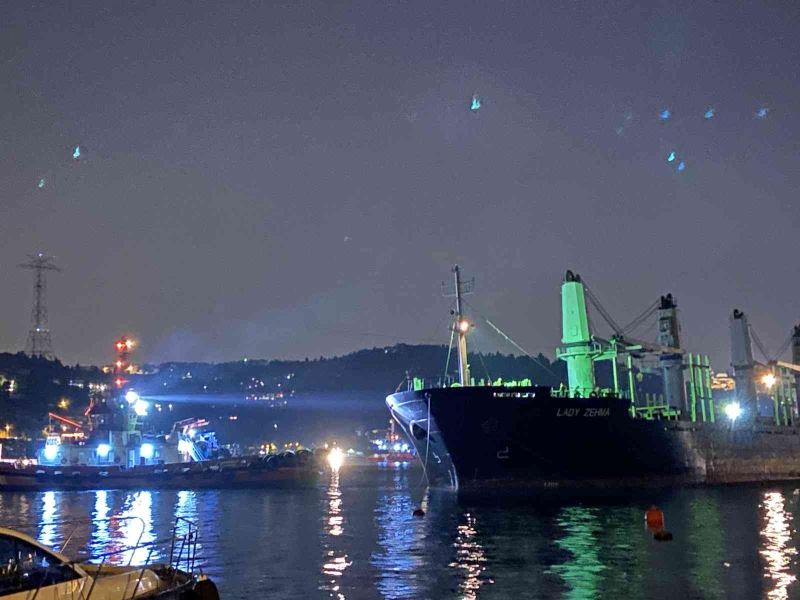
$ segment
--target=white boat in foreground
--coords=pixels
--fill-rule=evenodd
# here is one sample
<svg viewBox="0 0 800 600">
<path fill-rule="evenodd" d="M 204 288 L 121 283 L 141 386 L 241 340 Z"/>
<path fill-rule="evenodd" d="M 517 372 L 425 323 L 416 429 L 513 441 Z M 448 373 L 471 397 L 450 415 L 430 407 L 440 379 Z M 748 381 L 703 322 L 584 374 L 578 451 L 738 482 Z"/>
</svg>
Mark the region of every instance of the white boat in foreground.
<svg viewBox="0 0 800 600">
<path fill-rule="evenodd" d="M 176 568 L 182 561 L 188 563 L 186 556 L 181 560 L 180 553 L 174 567 L 168 564 L 150 564 L 142 566 L 114 566 L 106 563 L 107 556 L 101 557 L 99 564 L 75 561 L 45 546 L 29 536 L 17 531 L 0 527 L 0 596 L 5 600 L 116 600 L 152 599 L 165 600 L 220 600 L 214 583 L 201 576 L 195 576 L 192 566 L 188 571 Z M 180 540 L 173 548 L 186 547 L 186 540 Z M 190 536 L 188 544 L 194 544 Z"/>
</svg>

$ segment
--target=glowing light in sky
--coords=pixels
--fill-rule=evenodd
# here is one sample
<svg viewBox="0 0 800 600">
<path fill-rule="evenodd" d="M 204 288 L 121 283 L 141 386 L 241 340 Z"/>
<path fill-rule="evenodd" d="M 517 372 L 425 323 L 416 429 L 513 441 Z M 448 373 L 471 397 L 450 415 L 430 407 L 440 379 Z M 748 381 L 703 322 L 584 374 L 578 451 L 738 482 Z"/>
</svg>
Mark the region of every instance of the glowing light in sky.
<svg viewBox="0 0 800 600">
<path fill-rule="evenodd" d="M 715 115 L 715 109 L 711 106 L 704 114 L 704 118 L 708 120 L 708 119 L 712 119 Z"/>
<path fill-rule="evenodd" d="M 480 97 L 476 94 L 472 97 L 470 110 L 475 111 L 479 110 L 480 109 L 482 105 L 482 101 Z"/>
<path fill-rule="evenodd" d="M 755 112 L 755 117 L 759 119 L 764 119 L 767 117 L 769 110 L 767 107 L 761 107 Z"/>
<path fill-rule="evenodd" d="M 672 115 L 671 111 L 667 108 L 666 108 L 660 112 L 659 117 L 660 119 L 664 121 L 670 119 Z"/>
</svg>

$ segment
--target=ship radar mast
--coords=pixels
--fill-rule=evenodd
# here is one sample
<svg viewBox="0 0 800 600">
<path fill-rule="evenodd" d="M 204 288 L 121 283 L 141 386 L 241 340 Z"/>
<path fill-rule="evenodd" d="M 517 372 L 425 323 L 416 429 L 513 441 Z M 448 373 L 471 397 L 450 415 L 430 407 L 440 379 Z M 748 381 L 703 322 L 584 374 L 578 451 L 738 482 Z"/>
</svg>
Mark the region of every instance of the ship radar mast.
<svg viewBox="0 0 800 600">
<path fill-rule="evenodd" d="M 463 316 L 463 296 L 471 293 L 474 287 L 474 280 L 466 281 L 462 281 L 460 268 L 457 264 L 453 269 L 454 279 L 454 293 L 446 295 L 450 297 L 455 297 L 456 303 L 455 311 L 450 311 L 454 318 L 452 328 L 453 333 L 457 336 L 457 344 L 459 368 L 459 381 L 462 386 L 469 386 L 471 381 L 468 360 L 466 336 L 471 326 L 470 322 Z"/>
</svg>

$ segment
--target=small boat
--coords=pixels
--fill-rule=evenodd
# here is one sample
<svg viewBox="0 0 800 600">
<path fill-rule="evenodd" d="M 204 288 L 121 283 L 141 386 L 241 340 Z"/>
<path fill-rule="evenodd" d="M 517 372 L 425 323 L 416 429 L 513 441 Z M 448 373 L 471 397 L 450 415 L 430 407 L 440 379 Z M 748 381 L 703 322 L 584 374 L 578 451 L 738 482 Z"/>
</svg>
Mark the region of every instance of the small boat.
<svg viewBox="0 0 800 600">
<path fill-rule="evenodd" d="M 370 463 L 387 466 L 393 466 L 406 465 L 415 461 L 415 454 L 412 447 L 395 429 L 395 421 L 391 419 L 389 428 L 375 439 L 370 440 L 371 450 L 372 452 L 368 459 Z"/>
<path fill-rule="evenodd" d="M 35 597 L 41 600 L 190 600 L 219 600 L 219 595 L 214 582 L 201 575 L 194 575 L 194 556 L 188 554 L 196 544 L 196 528 L 191 528 L 178 544 L 173 538 L 172 547 L 187 548 L 187 554 L 181 558 L 179 553 L 176 565 L 161 564 L 116 566 L 106 564 L 108 556 L 94 557 L 99 563 L 72 560 L 40 543 L 24 533 L 0 527 L 0 595 L 6 600 L 30 600 Z M 178 563 L 188 565 L 187 570 L 177 568 Z M 173 551 L 171 559 L 176 556 Z"/>
</svg>

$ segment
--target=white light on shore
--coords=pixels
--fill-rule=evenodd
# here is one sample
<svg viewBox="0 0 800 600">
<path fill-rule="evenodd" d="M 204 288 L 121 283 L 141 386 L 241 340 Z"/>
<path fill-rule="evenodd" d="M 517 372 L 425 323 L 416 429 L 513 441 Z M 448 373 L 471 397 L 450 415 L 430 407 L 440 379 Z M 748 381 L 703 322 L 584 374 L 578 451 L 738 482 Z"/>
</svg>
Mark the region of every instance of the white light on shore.
<svg viewBox="0 0 800 600">
<path fill-rule="evenodd" d="M 332 470 L 339 470 L 343 464 L 345 456 L 341 449 L 336 446 L 329 451 L 327 459 L 330 466 Z"/>
</svg>

